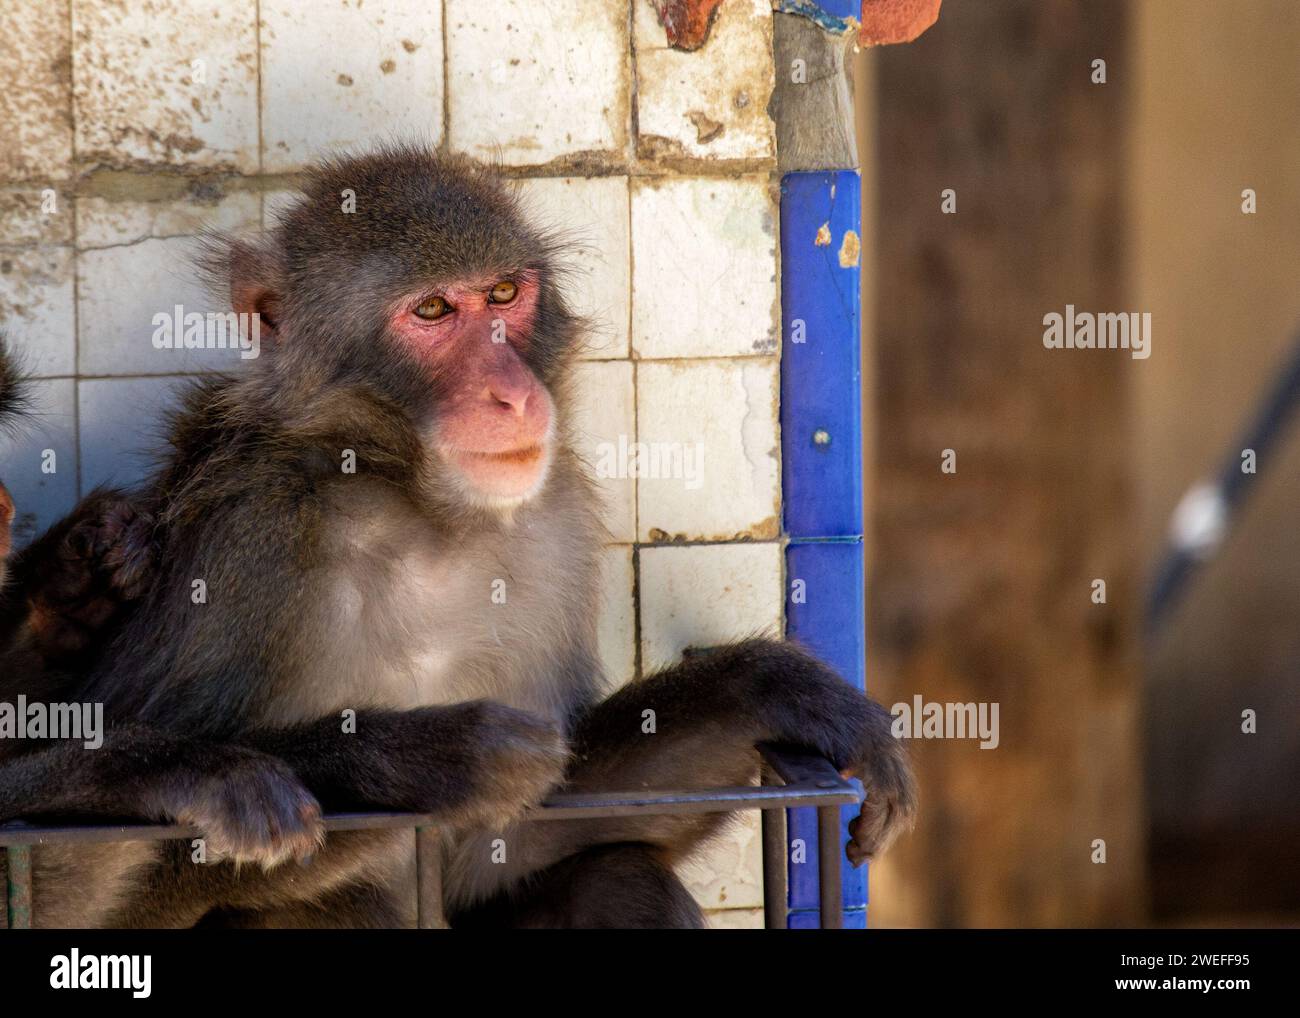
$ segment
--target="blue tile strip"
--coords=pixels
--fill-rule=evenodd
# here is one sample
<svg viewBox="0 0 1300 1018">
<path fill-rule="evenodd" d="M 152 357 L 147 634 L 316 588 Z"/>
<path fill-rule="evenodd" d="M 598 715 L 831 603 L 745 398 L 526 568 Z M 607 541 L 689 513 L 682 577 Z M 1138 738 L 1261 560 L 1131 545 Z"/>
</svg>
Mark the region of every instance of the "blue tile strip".
<svg viewBox="0 0 1300 1018">
<path fill-rule="evenodd" d="M 865 689 L 865 620 L 861 460 L 860 329 L 860 181 L 855 171 L 797 172 L 783 177 L 781 191 L 782 305 L 783 336 L 781 382 L 784 530 L 787 537 L 786 632 L 825 659 L 856 687 Z M 810 928 L 819 925 L 816 815 L 813 809 L 789 810 L 789 928 Z M 867 873 L 843 861 L 844 927 L 866 928 Z M 846 807 L 842 812 L 842 834 L 847 839 L 847 824 L 857 810 Z"/>
<path fill-rule="evenodd" d="M 860 182 L 856 171 L 790 173 L 783 178 L 781 206 L 782 286 L 782 422 L 783 496 L 786 533 L 792 538 L 861 537 L 862 530 L 861 400 L 860 389 L 860 272 L 859 268 Z M 842 256 L 852 263 L 842 266 Z"/>
</svg>

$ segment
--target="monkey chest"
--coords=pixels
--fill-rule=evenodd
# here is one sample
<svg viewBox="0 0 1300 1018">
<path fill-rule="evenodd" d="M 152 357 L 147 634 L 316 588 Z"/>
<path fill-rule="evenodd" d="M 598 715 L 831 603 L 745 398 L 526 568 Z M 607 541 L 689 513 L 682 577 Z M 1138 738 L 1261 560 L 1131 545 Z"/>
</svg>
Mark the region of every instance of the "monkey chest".
<svg viewBox="0 0 1300 1018">
<path fill-rule="evenodd" d="M 563 629 L 554 598 L 548 598 L 542 578 L 529 571 L 526 550 L 482 547 L 453 549 L 409 542 L 400 547 L 384 542 L 376 546 L 346 549 L 327 585 L 310 641 L 311 667 L 319 680 L 317 712 L 369 705 L 402 709 L 487 697 L 522 708 L 552 713 L 553 691 L 546 690 L 536 665 L 560 654 L 556 636 Z"/>
</svg>

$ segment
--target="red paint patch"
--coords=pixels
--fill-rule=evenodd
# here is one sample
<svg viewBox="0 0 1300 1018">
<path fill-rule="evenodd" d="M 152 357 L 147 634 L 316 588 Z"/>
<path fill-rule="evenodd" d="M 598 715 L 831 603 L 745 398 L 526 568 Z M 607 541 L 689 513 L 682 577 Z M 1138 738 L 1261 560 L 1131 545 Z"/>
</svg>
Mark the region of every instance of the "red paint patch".
<svg viewBox="0 0 1300 1018">
<path fill-rule="evenodd" d="M 942 0 L 862 0 L 858 41 L 860 45 L 869 46 L 912 42 L 937 22 Z"/>
<path fill-rule="evenodd" d="M 722 0 L 653 0 L 660 22 L 666 30 L 667 41 L 672 48 L 690 52 L 698 49 L 707 41 L 716 11 Z"/>
</svg>

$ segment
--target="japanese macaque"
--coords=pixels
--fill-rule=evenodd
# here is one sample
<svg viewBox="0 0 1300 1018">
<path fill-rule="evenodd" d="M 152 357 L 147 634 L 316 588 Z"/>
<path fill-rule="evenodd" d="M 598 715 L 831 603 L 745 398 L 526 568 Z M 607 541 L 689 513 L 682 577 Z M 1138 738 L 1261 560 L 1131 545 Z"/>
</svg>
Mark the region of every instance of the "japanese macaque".
<svg viewBox="0 0 1300 1018">
<path fill-rule="evenodd" d="M 755 743 L 766 740 L 813 748 L 865 783 L 867 796 L 847 850 L 856 863 L 882 850 L 914 816 L 915 784 L 889 714 L 804 651 L 781 641 L 751 638 L 611 691 L 597 661 L 595 630 L 601 527 L 595 493 L 570 445 L 570 363 L 584 331 L 558 287 L 556 240 L 530 223 L 509 188 L 486 166 L 400 146 L 318 165 L 270 234 L 256 241 L 213 238 L 204 261 L 233 310 L 260 316 L 262 354 L 239 376 L 196 384 L 173 419 L 167 461 L 130 502 L 150 527 L 153 561 L 144 590 L 112 624 L 111 639 L 60 693 L 64 700 L 103 703 L 109 727 L 101 750 L 60 743 L 0 763 L 0 819 L 56 813 L 178 819 L 203 831 L 207 865 L 194 864 L 190 842 L 42 847 L 35 854 L 36 925 L 387 926 L 409 921 L 402 898 L 412 837 L 409 831 L 322 832 L 321 810 L 397 809 L 439 816 L 446 850 L 445 901 L 453 925 L 700 927 L 702 914 L 672 871 L 724 822 L 710 814 L 519 823 L 550 792 L 744 784 L 756 769 Z M 21 678 L 4 675 L 0 697 L 22 690 Z M 643 712 L 654 711 L 654 733 L 643 731 Z"/>
</svg>

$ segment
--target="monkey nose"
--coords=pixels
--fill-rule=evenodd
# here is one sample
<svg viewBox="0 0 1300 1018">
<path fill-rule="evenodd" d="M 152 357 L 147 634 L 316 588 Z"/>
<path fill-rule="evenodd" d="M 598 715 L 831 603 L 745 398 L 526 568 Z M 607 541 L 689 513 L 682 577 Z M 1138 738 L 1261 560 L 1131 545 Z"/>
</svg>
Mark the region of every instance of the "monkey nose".
<svg viewBox="0 0 1300 1018">
<path fill-rule="evenodd" d="M 523 417 L 526 412 L 528 400 L 531 390 L 527 388 L 515 388 L 500 386 L 489 389 L 489 397 L 502 407 L 511 410 L 519 417 Z"/>
</svg>

